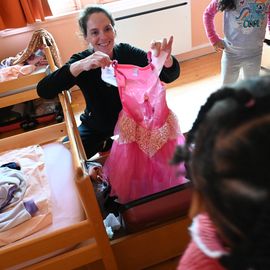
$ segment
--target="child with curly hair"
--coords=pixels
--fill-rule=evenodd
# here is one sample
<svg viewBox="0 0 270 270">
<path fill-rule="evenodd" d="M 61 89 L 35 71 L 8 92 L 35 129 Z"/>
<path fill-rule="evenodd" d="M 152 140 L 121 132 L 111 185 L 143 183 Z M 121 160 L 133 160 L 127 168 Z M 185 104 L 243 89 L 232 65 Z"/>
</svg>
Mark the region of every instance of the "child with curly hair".
<svg viewBox="0 0 270 270">
<path fill-rule="evenodd" d="M 270 174 L 269 166 L 270 162 L 270 76 L 252 78 L 230 86 L 224 86 L 219 90 L 212 94 L 201 108 L 191 130 L 188 135 L 185 145 L 177 148 L 174 158 L 175 163 L 186 161 L 194 187 L 194 192 L 190 214 L 193 219 L 190 229 L 191 241 L 179 263 L 178 270 L 219 270 L 223 269 L 236 270 L 263 270 L 270 269 Z"/>
</svg>

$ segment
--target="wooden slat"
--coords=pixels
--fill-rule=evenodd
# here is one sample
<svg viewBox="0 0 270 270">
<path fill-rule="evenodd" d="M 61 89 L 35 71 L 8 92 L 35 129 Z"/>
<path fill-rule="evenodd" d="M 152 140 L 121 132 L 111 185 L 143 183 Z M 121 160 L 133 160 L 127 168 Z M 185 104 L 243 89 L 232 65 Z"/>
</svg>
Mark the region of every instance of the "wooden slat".
<svg viewBox="0 0 270 270">
<path fill-rule="evenodd" d="M 27 101 L 32 100 L 39 98 L 39 97 L 37 94 L 36 89 L 29 89 L 29 90 L 11 95 L 5 96 L 0 98 L 0 108 L 3 108 L 7 106 L 13 105 Z"/>
<path fill-rule="evenodd" d="M 45 261 L 43 261 L 32 266 L 23 269 L 26 270 L 62 270 L 60 269 L 69 270 L 74 269 L 87 264 L 97 261 L 101 259 L 100 255 L 98 251 L 96 243 L 88 243 L 86 246 L 74 249 L 70 251 L 68 251 L 62 254 L 51 258 Z"/>
<path fill-rule="evenodd" d="M 60 123 L 59 123 L 41 128 L 40 128 L 23 133 L 15 135 L 11 137 L 7 137 L 0 140 L 0 150 L 1 152 L 9 150 L 16 148 L 26 147 L 27 146 L 37 144 L 42 144 L 53 141 L 62 137 L 66 135 L 66 127 L 64 122 Z"/>
<path fill-rule="evenodd" d="M 106 269 L 114 270 L 118 269 L 110 243 L 103 223 L 103 219 L 100 210 L 96 197 L 88 172 L 86 171 L 83 163 L 86 159 L 85 153 L 81 142 L 79 133 L 76 127 L 76 124 L 70 102 L 69 101 L 67 92 L 65 92 L 59 97 L 63 107 L 65 118 L 66 123 L 67 121 L 68 126 L 67 130 L 70 142 L 75 170 L 77 174 L 76 185 L 77 185 L 79 194 L 88 219 L 89 219 L 92 224 L 95 238 L 97 242 L 101 257 Z"/>
<path fill-rule="evenodd" d="M 27 86 L 36 86 L 38 81 L 39 81 L 46 76 L 46 74 L 43 70 L 39 72 L 28 75 L 20 77 L 16 79 L 5 81 L 0 83 L 0 94 L 5 93 L 13 89 L 19 89 L 24 88 Z"/>
<path fill-rule="evenodd" d="M 77 124 L 74 115 L 71 102 L 71 97 L 68 93 L 68 91 L 64 91 L 63 94 L 63 98 L 61 94 L 59 98 L 62 105 L 66 110 L 66 116 L 68 116 L 69 117 L 65 120 L 68 122 L 68 126 L 73 128 L 72 129 L 71 132 L 74 136 L 74 147 L 76 144 L 76 149 L 74 149 L 74 151 L 79 153 L 79 158 L 85 160 L 87 159 L 82 142 L 80 136 L 77 126 Z"/>
<path fill-rule="evenodd" d="M 43 41 L 43 44 L 46 44 L 44 48 L 45 55 L 47 60 L 50 67 L 51 72 L 52 71 L 55 71 L 57 68 L 54 62 L 54 60 L 50 49 L 49 46 L 47 46 L 45 37 L 42 37 Z"/>
<path fill-rule="evenodd" d="M 84 240 L 93 238 L 93 234 L 94 236 L 91 224 L 87 221 L 82 221 L 82 222 L 69 226 L 39 237 L 23 241 L 17 243 L 2 247 L 0 250 L 0 261 L 1 269 L 5 269 L 14 265 L 15 264 L 19 264 L 26 261 L 37 258 L 41 256 L 45 255 L 63 248 L 69 248 L 79 243 Z"/>
<path fill-rule="evenodd" d="M 75 171 L 79 169 L 79 168 L 84 169 L 82 164 L 84 160 L 86 160 L 84 149 L 82 145 L 79 133 L 77 127 L 76 122 L 74 118 L 72 110 L 71 105 L 68 98 L 67 91 L 64 91 L 63 93 L 59 95 L 59 97 L 64 113 L 64 117 L 65 121 L 67 124 L 67 133 L 69 138 L 73 159 L 74 167 Z M 85 173 L 87 172 L 83 172 L 81 173 Z"/>
</svg>

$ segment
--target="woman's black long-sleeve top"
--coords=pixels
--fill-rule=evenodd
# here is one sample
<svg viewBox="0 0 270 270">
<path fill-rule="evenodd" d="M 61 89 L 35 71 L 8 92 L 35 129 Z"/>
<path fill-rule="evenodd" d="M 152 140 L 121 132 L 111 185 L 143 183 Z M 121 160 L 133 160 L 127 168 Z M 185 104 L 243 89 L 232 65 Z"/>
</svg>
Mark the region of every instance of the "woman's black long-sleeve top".
<svg viewBox="0 0 270 270">
<path fill-rule="evenodd" d="M 44 78 L 37 84 L 37 92 L 40 97 L 48 99 L 56 97 L 58 93 L 67 90 L 76 85 L 80 88 L 84 96 L 86 103 L 86 107 L 84 112 L 80 118 L 83 124 L 98 132 L 113 133 L 114 128 L 117 121 L 119 112 L 121 111 L 122 107 L 117 87 L 115 87 L 104 82 L 101 78 L 101 68 L 94 69 L 80 73 L 76 78 L 70 73 L 70 64 L 85 58 L 94 52 L 90 50 L 86 50 L 84 51 L 73 55 L 67 63 L 57 70 Z M 148 64 L 147 55 L 144 51 L 136 48 L 124 43 L 120 43 L 115 46 L 113 52 L 113 60 L 117 60 L 119 64 L 131 64 L 143 67 Z M 163 68 L 159 78 L 166 83 L 172 82 L 180 76 L 180 67 L 178 61 L 173 57 L 173 65 L 169 68 Z"/>
</svg>

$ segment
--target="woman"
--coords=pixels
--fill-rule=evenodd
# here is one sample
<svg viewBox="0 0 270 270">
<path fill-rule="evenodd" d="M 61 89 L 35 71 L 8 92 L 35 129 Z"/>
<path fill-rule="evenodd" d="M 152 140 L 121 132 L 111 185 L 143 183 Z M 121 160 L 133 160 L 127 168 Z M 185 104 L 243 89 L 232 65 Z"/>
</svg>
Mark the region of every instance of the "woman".
<svg viewBox="0 0 270 270">
<path fill-rule="evenodd" d="M 116 31 L 114 27 L 115 23 L 110 13 L 101 7 L 97 6 L 88 6 L 82 12 L 79 19 L 79 25 L 83 35 L 89 46 L 87 50 L 73 55 L 65 65 L 40 81 L 37 87 L 38 95 L 43 98 L 52 98 L 62 91 L 70 88 L 76 85 L 80 88 L 84 96 L 86 103 L 86 107 L 84 112 L 80 117 L 82 124 L 78 127 L 87 157 L 89 158 L 98 152 L 106 151 L 110 149 L 112 142 L 110 138 L 113 134 L 114 128 L 120 111 L 122 107 L 117 87 L 104 82 L 101 78 L 101 68 L 109 67 L 113 60 L 117 60 L 121 64 L 133 64 L 139 66 L 146 66 L 148 63 L 146 52 L 125 43 L 115 44 Z M 180 71 L 179 63 L 171 54 L 173 40 L 172 36 L 168 42 L 165 38 L 164 40 L 151 43 L 151 48 L 157 56 L 162 50 L 169 53 L 159 78 L 166 83 L 171 82 L 179 77 Z"/>
</svg>

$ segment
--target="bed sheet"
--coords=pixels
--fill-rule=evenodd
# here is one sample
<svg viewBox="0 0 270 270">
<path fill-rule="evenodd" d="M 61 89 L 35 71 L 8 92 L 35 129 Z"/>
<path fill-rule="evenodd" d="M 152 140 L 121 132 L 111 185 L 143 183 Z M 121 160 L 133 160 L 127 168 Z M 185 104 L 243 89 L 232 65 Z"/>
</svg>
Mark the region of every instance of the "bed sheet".
<svg viewBox="0 0 270 270">
<path fill-rule="evenodd" d="M 50 190 L 50 196 L 51 200 L 50 205 L 52 215 L 51 216 L 51 223 L 41 230 L 22 239 L 8 245 L 13 245 L 19 242 L 42 235 L 43 235 L 61 228 L 67 227 L 84 219 L 85 219 L 84 213 L 76 188 L 74 181 L 74 173 L 72 165 L 72 156 L 69 150 L 60 142 L 47 144 L 42 146 L 42 150 L 44 151 L 44 156 L 45 172 Z M 50 257 L 66 250 L 61 250 L 25 263 L 9 269 L 18 269 L 37 262 L 45 258 Z"/>
<path fill-rule="evenodd" d="M 61 228 L 68 226 L 84 219 L 85 218 L 84 213 L 81 202 L 79 198 L 74 180 L 74 173 L 72 163 L 72 156 L 69 149 L 68 149 L 60 142 L 58 143 L 54 143 L 48 144 L 43 146 L 45 157 L 45 168 L 48 179 L 51 191 L 52 213 L 53 221 L 51 225 L 47 228 L 42 231 L 42 234 Z"/>
</svg>

